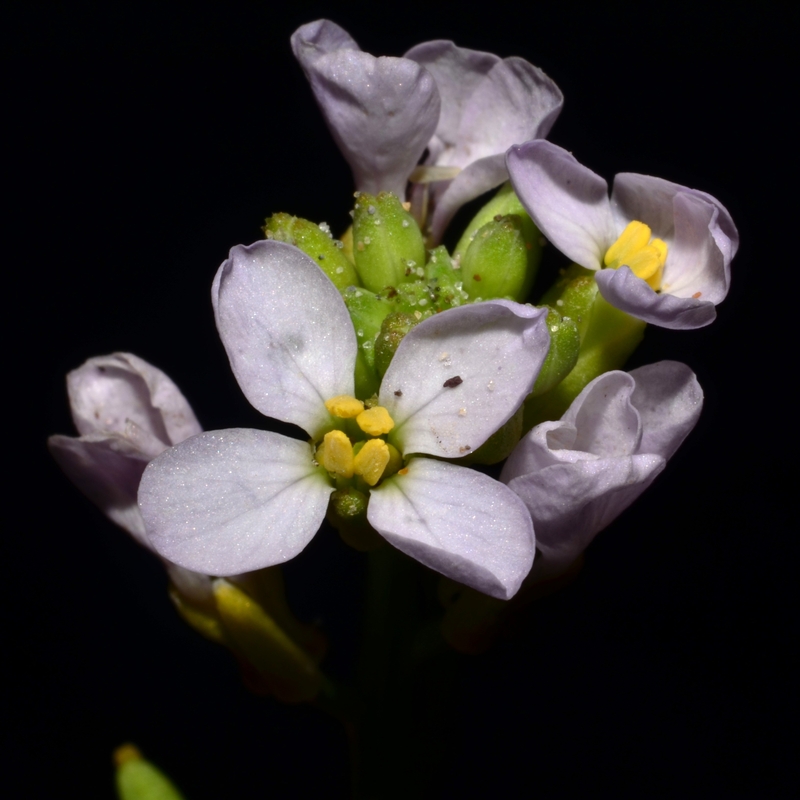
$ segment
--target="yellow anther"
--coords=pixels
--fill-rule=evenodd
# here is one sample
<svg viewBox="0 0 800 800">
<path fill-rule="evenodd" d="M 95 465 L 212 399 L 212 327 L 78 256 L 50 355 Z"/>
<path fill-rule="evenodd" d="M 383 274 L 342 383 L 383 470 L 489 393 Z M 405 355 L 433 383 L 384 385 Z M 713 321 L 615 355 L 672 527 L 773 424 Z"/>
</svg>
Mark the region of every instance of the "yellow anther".
<svg viewBox="0 0 800 800">
<path fill-rule="evenodd" d="M 325 434 L 322 446 L 317 450 L 316 458 L 326 470 L 342 478 L 351 478 L 354 473 L 354 462 L 353 447 L 347 436 L 341 430 L 334 430 Z"/>
<path fill-rule="evenodd" d="M 354 472 L 362 477 L 367 484 L 374 486 L 380 479 L 386 467 L 390 461 L 390 452 L 386 442 L 380 439 L 373 439 L 366 442 L 355 457 L 353 462 Z"/>
<path fill-rule="evenodd" d="M 351 396 L 345 395 L 341 395 L 331 398 L 325 402 L 326 409 L 334 416 L 341 418 L 355 418 L 364 410 L 364 406 L 363 402 Z"/>
<path fill-rule="evenodd" d="M 379 436 L 387 433 L 391 431 L 395 424 L 385 407 L 380 406 L 376 406 L 362 412 L 357 416 L 356 421 L 361 430 L 372 436 Z"/>
<path fill-rule="evenodd" d="M 622 233 L 605 254 L 604 261 L 606 267 L 614 269 L 624 265 L 629 267 L 636 276 L 647 281 L 651 288 L 656 289 L 660 287 L 662 271 L 667 257 L 668 247 L 664 241 L 656 238 L 651 240 L 651 229 L 643 223 L 635 220 L 629 223 Z"/>
</svg>

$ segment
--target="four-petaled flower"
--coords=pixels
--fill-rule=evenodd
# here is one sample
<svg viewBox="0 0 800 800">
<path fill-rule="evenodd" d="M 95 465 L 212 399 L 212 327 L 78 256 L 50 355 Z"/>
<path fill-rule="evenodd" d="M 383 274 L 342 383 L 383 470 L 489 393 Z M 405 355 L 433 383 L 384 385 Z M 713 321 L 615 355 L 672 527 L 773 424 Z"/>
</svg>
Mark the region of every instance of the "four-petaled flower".
<svg viewBox="0 0 800 800">
<path fill-rule="evenodd" d="M 541 423 L 522 439 L 504 466 L 501 478 L 526 504 L 534 522 L 538 551 L 532 577 L 543 580 L 562 574 L 594 538 L 650 485 L 698 421 L 704 395 L 692 371 L 680 362 L 664 361 L 627 372 L 607 371 L 587 385 L 560 420 Z"/>
<path fill-rule="evenodd" d="M 730 263 L 738 248 L 738 233 L 728 211 L 711 195 L 650 176 L 628 173 L 616 174 L 610 200 L 606 181 L 579 163 L 568 151 L 540 139 L 510 149 L 507 156 L 508 170 L 517 195 L 543 234 L 563 253 L 587 269 L 595 270 L 599 291 L 610 304 L 642 320 L 667 328 L 688 329 L 709 325 L 716 317 L 715 306 L 727 295 L 730 279 Z"/>
<path fill-rule="evenodd" d="M 430 41 L 413 47 L 403 58 L 375 57 L 363 52 L 349 34 L 330 20 L 319 20 L 302 26 L 292 36 L 292 48 L 306 75 L 333 136 L 352 169 L 357 189 L 372 194 L 389 190 L 404 199 L 409 178 L 427 147 L 425 180 L 433 182 L 433 213 L 430 223 L 432 239 L 438 243 L 448 223 L 462 205 L 501 184 L 508 176 L 504 156 L 509 146 L 547 135 L 562 107 L 563 97 L 557 86 L 541 70 L 518 57 L 502 59 L 495 55 L 458 47 L 450 41 Z"/>
<path fill-rule="evenodd" d="M 465 306 L 427 318 L 411 330 L 400 344 L 382 382 L 377 407 L 364 411 L 353 395 L 357 337 L 341 296 L 312 260 L 291 245 L 264 240 L 248 247 L 235 247 L 218 272 L 212 291 L 218 328 L 239 385 L 250 402 L 265 415 L 301 426 L 310 436 L 310 443 L 259 430 L 234 429 L 200 434 L 160 455 L 145 471 L 138 496 L 152 545 L 165 557 L 192 570 L 223 576 L 284 562 L 302 550 L 318 530 L 335 487 L 360 475 L 371 487 L 366 519 L 392 545 L 441 573 L 499 598 L 512 597 L 531 566 L 535 546 L 530 516 L 513 491 L 483 474 L 439 459 L 457 458 L 475 449 L 512 416 L 531 389 L 550 343 L 545 311 L 501 300 Z M 382 473 L 392 452 L 402 454 L 406 466 Z M 371 463 L 359 471 L 358 459 L 369 449 Z M 366 440 L 353 459 L 352 438 Z"/>
</svg>

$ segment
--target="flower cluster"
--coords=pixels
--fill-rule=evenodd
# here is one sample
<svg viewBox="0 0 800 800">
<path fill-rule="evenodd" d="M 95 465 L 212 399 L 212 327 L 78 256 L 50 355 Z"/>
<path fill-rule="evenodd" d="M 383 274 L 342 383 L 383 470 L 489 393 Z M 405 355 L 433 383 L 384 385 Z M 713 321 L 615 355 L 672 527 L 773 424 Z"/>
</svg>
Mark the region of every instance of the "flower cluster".
<svg viewBox="0 0 800 800">
<path fill-rule="evenodd" d="M 511 599 L 524 583 L 553 579 L 568 570 L 595 536 L 649 486 L 699 419 L 703 394 L 690 368 L 670 360 L 625 372 L 620 369 L 641 338 L 645 323 L 684 329 L 708 325 L 727 292 L 739 237 L 726 208 L 708 194 L 646 175 L 618 174 L 609 198 L 607 183 L 564 150 L 544 140 L 562 107 L 562 93 L 543 72 L 520 58 L 501 58 L 440 40 L 416 45 L 401 58 L 373 57 L 332 21 L 322 20 L 300 27 L 291 44 L 333 136 L 353 171 L 356 193 L 352 227 L 336 240 L 327 226 L 280 213 L 266 220 L 264 241 L 233 248 L 213 279 L 212 300 L 218 330 L 237 381 L 250 403 L 267 417 L 298 425 L 308 436 L 302 440 L 264 430 L 240 429 L 202 432 L 186 400 L 163 372 L 127 353 L 92 359 L 67 377 L 70 400 L 80 438 L 51 437 L 51 451 L 69 477 L 113 520 L 165 560 L 178 592 L 245 659 L 259 660 L 232 632 L 229 587 L 248 587 L 248 574 L 283 563 L 303 550 L 327 518 L 348 543 L 365 550 L 389 544 L 439 573 L 499 600 Z M 529 304 L 543 235 L 573 262 L 535 306 Z M 452 252 L 439 242 L 463 203 L 501 187 L 472 221 Z"/>
</svg>

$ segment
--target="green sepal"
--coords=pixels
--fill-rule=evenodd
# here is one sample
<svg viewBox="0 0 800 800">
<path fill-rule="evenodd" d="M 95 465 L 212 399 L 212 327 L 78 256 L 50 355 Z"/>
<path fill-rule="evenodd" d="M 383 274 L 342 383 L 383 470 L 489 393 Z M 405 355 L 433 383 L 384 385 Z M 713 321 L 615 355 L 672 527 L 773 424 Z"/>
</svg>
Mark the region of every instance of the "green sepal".
<svg viewBox="0 0 800 800">
<path fill-rule="evenodd" d="M 436 301 L 436 294 L 432 292 L 427 282 L 418 280 L 413 282 L 402 283 L 388 293 L 393 297 L 396 312 L 410 314 L 418 321 L 428 317 L 437 312 Z"/>
<path fill-rule="evenodd" d="M 386 317 L 382 323 L 381 330 L 375 343 L 375 365 L 379 375 L 383 377 L 400 343 L 404 337 L 419 321 L 414 314 L 400 312 L 393 312 Z"/>
<path fill-rule="evenodd" d="M 535 397 L 549 391 L 561 382 L 574 368 L 578 360 L 580 349 L 580 335 L 577 323 L 570 317 L 564 317 L 554 309 L 548 308 L 547 324 L 550 335 L 550 344 L 547 356 L 540 371 L 530 396 Z"/>
<path fill-rule="evenodd" d="M 353 221 L 353 255 L 358 273 L 364 286 L 377 293 L 389 286 L 397 286 L 404 281 L 418 279 L 416 269 L 424 267 L 426 253 L 422 234 L 415 220 L 403 207 L 396 195 L 382 191 L 376 196 L 360 193 L 356 199 Z"/>
<path fill-rule="evenodd" d="M 461 262 L 480 228 L 499 216 L 514 215 L 519 217 L 522 221 L 525 239 L 531 243 L 531 257 L 535 257 L 537 266 L 541 256 L 542 238 L 541 234 L 514 192 L 510 182 L 506 182 L 500 188 L 493 198 L 480 209 L 467 226 L 453 253 L 453 260 Z"/>
<path fill-rule="evenodd" d="M 528 217 L 526 224 L 522 217 L 514 214 L 496 216 L 478 230 L 460 261 L 463 287 L 472 300 L 508 297 L 518 302 L 525 300 L 530 293 L 541 256 L 541 250 L 538 244 L 539 233 Z"/>
<path fill-rule="evenodd" d="M 455 267 L 451 258 L 445 246 L 441 245 L 430 252 L 429 258 L 425 268 L 425 276 L 429 290 L 434 298 L 434 305 L 437 311 L 441 311 L 461 305 L 469 300 L 469 295 L 463 289 L 461 271 Z"/>
<path fill-rule="evenodd" d="M 117 794 L 120 800 L 183 800 L 183 796 L 165 774 L 142 757 L 138 750 L 132 745 L 123 745 L 115 751 L 114 758 L 116 765 L 115 779 Z"/>
<path fill-rule="evenodd" d="M 358 346 L 355 374 L 355 392 L 357 397 L 364 399 L 379 391 L 380 378 L 375 367 L 375 343 L 380 331 L 383 320 L 394 308 L 394 303 L 384 296 L 376 294 L 364 288 L 350 287 L 342 295 L 355 329 Z"/>
<path fill-rule="evenodd" d="M 355 267 L 344 253 L 340 244 L 333 240 L 327 225 L 318 225 L 307 220 L 284 213 L 277 213 L 266 219 L 263 230 L 267 238 L 292 244 L 314 260 L 341 293 L 350 286 L 359 286 L 360 282 Z"/>
<path fill-rule="evenodd" d="M 257 602 L 233 583 L 221 578 L 214 581 L 213 590 L 220 616 L 226 630 L 234 644 L 235 648 L 259 674 L 274 695 L 283 702 L 300 702 L 312 700 L 319 692 L 323 679 L 314 661 L 298 646 Z"/>
</svg>

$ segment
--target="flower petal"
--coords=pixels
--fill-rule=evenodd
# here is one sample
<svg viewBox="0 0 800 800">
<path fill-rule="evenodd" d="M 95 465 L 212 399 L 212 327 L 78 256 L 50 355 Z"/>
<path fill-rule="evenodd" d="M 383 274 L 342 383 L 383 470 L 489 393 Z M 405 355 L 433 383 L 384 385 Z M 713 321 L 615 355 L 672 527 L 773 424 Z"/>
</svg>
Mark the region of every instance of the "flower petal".
<svg viewBox="0 0 800 800">
<path fill-rule="evenodd" d="M 536 140 L 510 149 L 507 155 L 507 165 L 512 184 L 523 205 L 544 235 L 563 253 L 583 267 L 594 270 L 600 269 L 605 252 L 615 239 L 615 229 L 605 180 L 580 164 L 570 153 L 544 140 Z"/>
<path fill-rule="evenodd" d="M 628 267 L 624 266 L 615 270 L 605 269 L 598 271 L 595 276 L 601 294 L 607 302 L 630 315 L 659 326 L 672 329 L 696 329 L 710 324 L 716 317 L 716 311 L 713 303 L 700 299 L 689 297 L 678 297 L 664 293 L 657 293 L 643 280 L 635 276 Z"/>
<path fill-rule="evenodd" d="M 153 457 L 167 447 L 201 431 L 200 425 L 184 396 L 168 376 L 142 359 L 127 353 L 115 353 L 110 355 L 92 358 L 67 375 L 67 385 L 73 419 L 79 432 L 84 435 L 97 432 L 119 434 L 134 442 L 141 451 Z"/>
<path fill-rule="evenodd" d="M 503 485 L 476 471 L 431 459 L 420 458 L 409 461 L 407 474 L 395 476 L 371 492 L 367 514 L 370 524 L 394 546 L 427 566 L 453 579 L 494 597 L 508 599 L 514 595 L 531 568 L 534 552 L 534 537 L 530 517 L 519 499 Z"/>
<path fill-rule="evenodd" d="M 423 453 L 445 457 L 459 457 L 475 449 L 511 417 L 531 390 L 549 348 L 549 334 L 546 323 L 546 310 L 499 300 L 454 308 L 426 319 L 412 329 L 400 343 L 381 384 L 380 404 L 387 408 L 396 425 L 389 438 L 406 454 Z"/>
<path fill-rule="evenodd" d="M 100 509 L 112 521 L 127 531 L 143 546 L 152 549 L 146 537 L 144 523 L 137 504 L 137 492 L 141 477 L 150 458 L 123 436 L 92 433 L 78 439 L 60 435 L 51 436 L 48 440 L 48 448 L 59 466 L 80 491 Z"/>
<path fill-rule="evenodd" d="M 642 434 L 642 426 L 639 414 L 631 402 L 631 396 L 635 388 L 635 380 L 627 373 L 620 371 L 610 371 L 599 376 L 590 382 L 575 399 L 562 418 L 563 422 L 575 426 L 577 434 L 570 448 L 606 458 L 628 456 L 638 452 Z"/>
<path fill-rule="evenodd" d="M 596 534 L 613 520 L 645 490 L 665 466 L 665 460 L 659 456 L 647 454 L 623 458 L 589 459 L 572 463 L 557 464 L 536 472 L 514 478 L 507 484 L 522 500 L 530 512 L 536 532 L 537 546 L 543 557 L 539 577 L 553 577 L 567 568 L 589 544 Z"/>
<path fill-rule="evenodd" d="M 167 451 L 148 465 L 139 488 L 139 502 L 152 546 L 163 557 L 193 571 L 211 575 L 231 575 L 281 563 L 297 555 L 313 537 L 323 520 L 332 486 L 314 464 L 311 445 L 270 432 L 240 429 L 202 433 Z"/>
<path fill-rule="evenodd" d="M 354 42 L 345 40 L 344 49 L 333 49 L 336 37 L 328 31 L 321 37 L 322 28 L 313 28 L 311 32 L 305 25 L 292 36 L 293 50 L 305 73 L 333 136 L 352 169 L 357 189 L 373 194 L 389 190 L 404 199 L 407 180 L 436 130 L 440 109 L 439 95 L 433 77 L 423 68 L 409 59 L 384 57 L 378 58 L 352 48 Z"/>
<path fill-rule="evenodd" d="M 672 361 L 663 361 L 632 370 L 629 374 L 635 380 L 636 386 L 630 400 L 642 419 L 642 436 L 638 452 L 658 454 L 667 460 L 671 457 L 698 421 L 703 405 L 703 392 L 693 372 L 683 363 Z"/>
<path fill-rule="evenodd" d="M 309 257 L 293 246 L 267 239 L 247 247 L 235 246 L 220 269 L 217 311 L 218 329 L 240 387 L 253 406 L 265 415 L 299 425 L 315 438 L 330 422 L 330 416 L 324 406 L 325 400 L 341 394 L 353 395 L 355 362 L 357 345 L 354 329 L 341 296 L 331 282 Z"/>
</svg>

